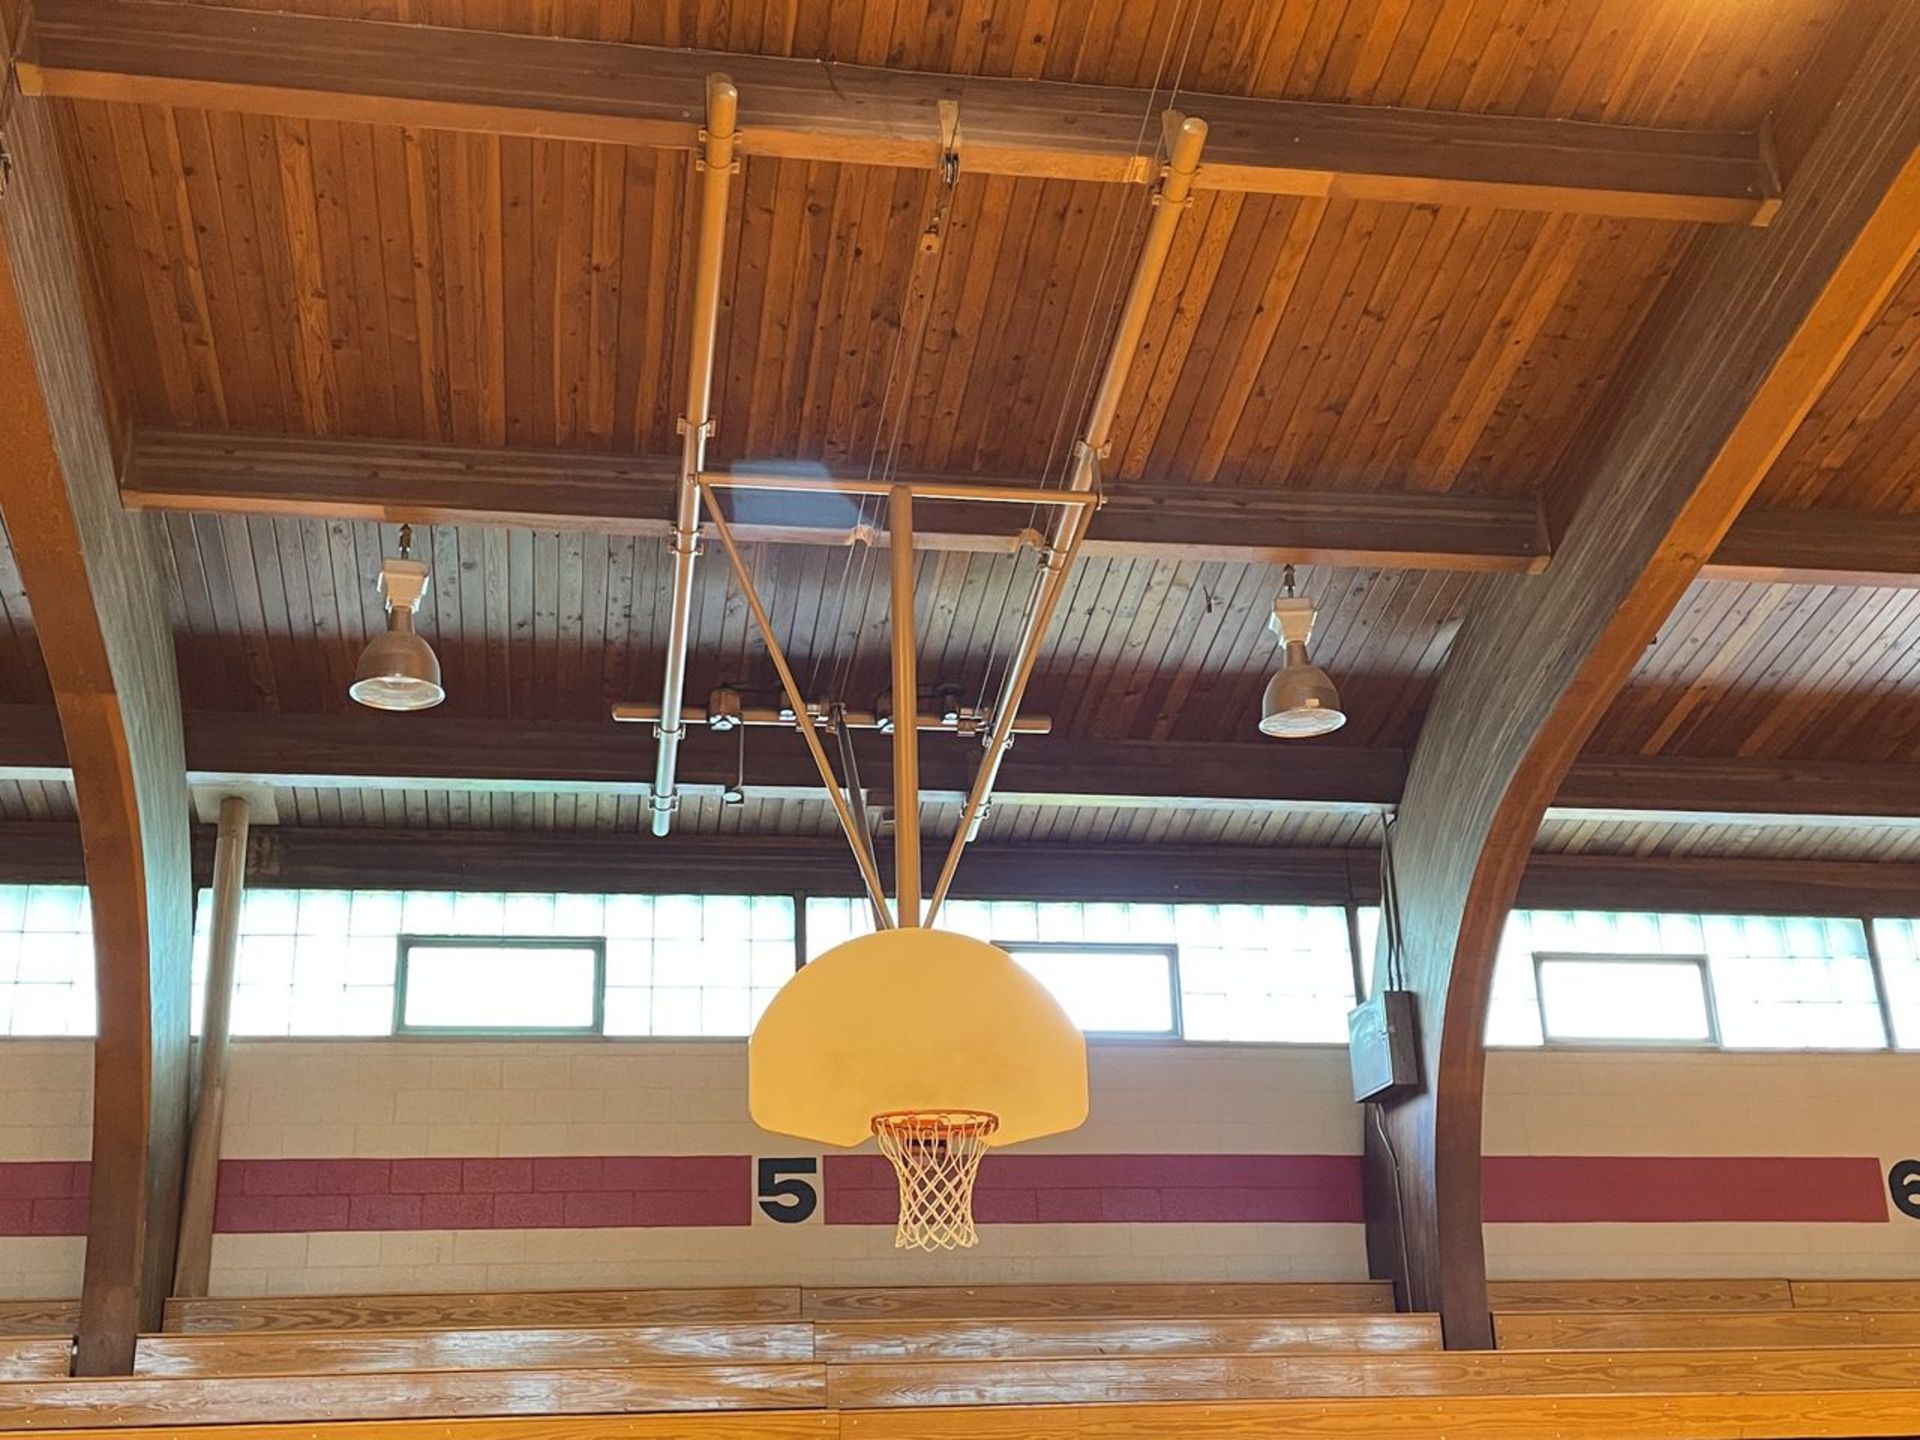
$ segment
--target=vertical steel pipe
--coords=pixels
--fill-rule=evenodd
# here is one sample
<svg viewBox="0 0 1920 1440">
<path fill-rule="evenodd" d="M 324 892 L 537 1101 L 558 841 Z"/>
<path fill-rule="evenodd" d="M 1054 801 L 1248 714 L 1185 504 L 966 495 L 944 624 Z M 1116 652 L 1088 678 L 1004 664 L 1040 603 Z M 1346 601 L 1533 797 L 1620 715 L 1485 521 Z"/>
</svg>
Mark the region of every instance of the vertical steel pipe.
<svg viewBox="0 0 1920 1440">
<path fill-rule="evenodd" d="M 1102 456 L 1110 445 L 1114 420 L 1167 262 L 1178 221 L 1190 197 L 1208 127 L 1198 117 L 1180 117 L 1167 115 L 1168 148 L 1149 225 L 1082 434 L 1074 449 L 1068 488 L 1079 492 L 1094 489 Z M 1091 507 L 1058 510 L 1051 524 L 1044 573 L 1025 621 L 999 702 L 981 766 L 930 901 L 926 922 L 931 926 L 947 895 L 964 850 L 981 821 L 1012 733 L 1012 727 L 1071 567 L 1091 520 Z"/>
<path fill-rule="evenodd" d="M 244 892 L 250 813 L 247 799 L 231 795 L 222 799 L 218 820 L 212 887 L 210 942 L 196 1088 L 181 1206 L 173 1294 L 180 1296 L 203 1296 L 208 1293 L 215 1201 L 228 1066 L 231 1006 L 236 966 L 238 925 Z"/>
<path fill-rule="evenodd" d="M 686 409 L 681 419 L 683 449 L 676 493 L 676 512 L 671 542 L 674 559 L 655 777 L 650 801 L 652 834 L 669 834 L 678 800 L 676 785 L 677 753 L 683 730 L 684 684 L 692 618 L 693 583 L 701 520 L 701 492 L 698 483 L 713 422 L 711 403 L 721 270 L 725 245 L 728 201 L 735 160 L 738 90 L 724 74 L 708 76 L 706 125 L 702 138 L 702 194 L 696 250 Z"/>
<path fill-rule="evenodd" d="M 915 628 L 913 498 L 910 490 L 896 485 L 889 496 L 890 616 L 892 666 L 893 764 L 895 826 L 896 905 L 899 925 L 911 927 L 920 925 L 922 898 L 918 752 L 918 693 Z"/>
</svg>

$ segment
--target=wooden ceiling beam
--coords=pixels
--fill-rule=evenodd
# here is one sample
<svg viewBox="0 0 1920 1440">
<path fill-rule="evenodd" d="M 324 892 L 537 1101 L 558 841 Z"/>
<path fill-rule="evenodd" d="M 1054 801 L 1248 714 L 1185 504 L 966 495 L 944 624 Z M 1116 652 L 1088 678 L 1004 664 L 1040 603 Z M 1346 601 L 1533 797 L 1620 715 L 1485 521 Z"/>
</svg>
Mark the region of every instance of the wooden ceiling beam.
<svg viewBox="0 0 1920 1440">
<path fill-rule="evenodd" d="M 37 628 L 74 787 L 93 921 L 98 1000 L 88 1230 L 74 1371 L 82 1375 L 131 1373 L 137 1333 L 157 1327 L 171 1279 L 187 1102 L 192 888 L 181 714 L 157 526 L 117 503 L 116 425 L 88 324 L 93 307 L 51 104 L 0 95 L 0 346 L 0 508 Z"/>
<path fill-rule="evenodd" d="M 542 452 L 334 439 L 147 430 L 138 433 L 122 484 L 123 500 L 132 508 L 190 512 L 366 519 L 390 522 L 526 526 L 667 538 L 674 507 L 675 459 L 586 452 Z M 1110 486 L 1082 553 L 1257 563 L 1313 563 L 1392 568 L 1533 571 L 1546 563 L 1544 532 L 1532 502 L 1466 496 L 1359 494 L 1126 484 Z M 739 540 L 844 544 L 856 512 L 846 496 L 784 492 L 731 491 L 728 512 Z M 1014 547 L 1018 526 L 1004 506 L 925 500 L 916 504 L 916 543 L 920 549 L 995 553 Z M 982 476 L 900 476 L 955 485 L 1003 483 Z M 801 464 L 761 462 L 753 471 L 796 473 Z"/>
<path fill-rule="evenodd" d="M 1393 841 L 1402 951 L 1390 978 L 1417 996 L 1422 1079 L 1418 1092 L 1389 1099 L 1366 1130 L 1370 1263 L 1376 1276 L 1396 1278 L 1409 1308 L 1438 1310 L 1450 1347 L 1491 1347 L 1481 1216 L 1480 1156 L 1486 1020 L 1495 953 L 1541 820 L 1592 730 L 1920 247 L 1920 7 L 1869 0 L 1881 21 L 1851 53 L 1823 56 L 1845 76 L 1770 230 L 1705 232 L 1695 238 L 1559 469 L 1586 482 L 1547 490 L 1580 494 L 1552 563 L 1541 576 L 1482 578 L 1443 670 L 1411 763 Z"/>
<path fill-rule="evenodd" d="M 348 439 L 145 430 L 137 432 L 122 481 L 123 502 L 137 509 L 543 528 L 667 538 L 674 504 L 675 459 L 594 452 L 510 450 Z M 1083 551 L 1095 555 L 1250 563 L 1534 573 L 1550 561 L 1545 529 L 1532 500 L 1437 494 L 1354 493 L 1120 483 L 1109 487 Z M 1763 510 L 1743 512 L 1701 573 L 1710 579 L 1920 587 L 1920 516 Z M 850 503 L 842 496 L 733 491 L 730 503 L 737 538 L 756 541 L 847 543 Z M 923 500 L 916 508 L 917 542 L 924 549 L 988 553 L 1008 550 L 1015 538 L 1003 507 Z M 971 476 L 906 477 L 959 485 L 994 482 Z"/>
<path fill-rule="evenodd" d="M 1152 91 L 999 77 L 940 75 L 782 57 L 754 56 L 135 0 L 40 0 L 20 79 L 31 94 L 692 150 L 697 144 L 706 75 L 722 68 L 739 84 L 742 147 L 748 155 L 933 169 L 948 138 L 940 106 L 959 103 L 963 172 L 1113 182 L 1150 180 L 1138 153 L 1141 117 L 1165 104 Z M 1777 207 L 1778 188 L 1762 137 L 1751 133 L 1661 130 L 1568 121 L 1181 93 L 1178 107 L 1212 127 L 1199 188 L 1313 197 L 1531 209 L 1709 223 L 1765 224 Z"/>
<path fill-rule="evenodd" d="M 471 792 L 645 794 L 645 727 L 601 722 L 511 721 L 424 714 L 397 721 L 363 714 L 313 715 L 187 712 L 184 749 L 189 783 L 340 789 L 440 789 Z M 1008 753 L 999 803 L 1032 806 L 1255 808 L 1372 813 L 1400 802 L 1407 755 L 1401 749 L 1279 743 L 1268 740 L 1143 742 L 1036 735 L 1021 738 Z M 1821 761 L 1582 755 L 1567 772 L 1549 813 L 1557 818 L 1617 817 L 1731 824 L 1825 822 L 1855 826 L 1920 821 L 1920 766 Z M 56 713 L 49 707 L 0 706 L 0 778 L 64 780 L 70 777 Z M 821 782 L 795 735 L 770 729 L 756 734 L 748 749 L 747 785 L 763 798 L 819 799 Z M 695 726 L 685 741 L 684 786 L 696 795 L 717 795 L 735 779 L 736 738 Z M 965 793 L 974 744 L 932 734 L 922 740 L 922 794 L 931 803 L 954 803 Z M 886 737 L 862 731 L 856 740 L 862 774 L 882 787 L 890 781 Z"/>
<path fill-rule="evenodd" d="M 781 892 L 857 897 L 863 891 L 850 855 L 838 838 L 679 835 L 663 846 L 649 836 L 603 832 L 309 828 L 282 826 L 255 829 L 250 840 L 250 882 L 268 888 L 408 888 L 479 891 L 537 888 L 579 892 L 756 893 L 776 882 Z M 1377 850 L 1217 845 L 982 844 L 973 846 L 955 881 L 955 898 L 1303 904 L 1376 904 L 1379 897 Z M 1920 864 L 1536 854 L 1528 862 L 1516 903 L 1536 908 L 1846 916 L 1906 914 L 1920 888 Z M 0 822 L 0 883 L 80 883 L 85 873 L 78 826 L 64 822 Z M 203 885 L 211 875 L 213 829 L 202 826 L 194 834 L 195 872 Z"/>
<path fill-rule="evenodd" d="M 1848 586 L 1920 587 L 1920 515 L 1869 513 L 1832 509 L 1748 509 L 1741 514 L 1715 549 L 1702 574 L 1704 578 L 1737 581 Z"/>
</svg>

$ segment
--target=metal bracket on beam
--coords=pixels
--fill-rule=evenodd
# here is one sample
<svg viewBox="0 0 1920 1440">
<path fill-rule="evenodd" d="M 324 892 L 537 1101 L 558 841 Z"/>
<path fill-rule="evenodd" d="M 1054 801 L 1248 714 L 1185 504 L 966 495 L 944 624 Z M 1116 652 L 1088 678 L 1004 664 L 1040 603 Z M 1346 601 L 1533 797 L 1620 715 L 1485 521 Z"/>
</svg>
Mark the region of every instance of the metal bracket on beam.
<svg viewBox="0 0 1920 1440">
<path fill-rule="evenodd" d="M 710 167 L 706 157 L 711 136 L 704 124 L 698 131 L 697 147 L 694 153 L 694 167 L 696 173 L 703 173 Z M 742 173 L 743 163 L 742 158 L 737 152 L 727 165 L 728 173 L 736 175 Z M 738 147 L 742 133 L 739 129 L 735 129 L 732 136 L 732 144 Z"/>
</svg>

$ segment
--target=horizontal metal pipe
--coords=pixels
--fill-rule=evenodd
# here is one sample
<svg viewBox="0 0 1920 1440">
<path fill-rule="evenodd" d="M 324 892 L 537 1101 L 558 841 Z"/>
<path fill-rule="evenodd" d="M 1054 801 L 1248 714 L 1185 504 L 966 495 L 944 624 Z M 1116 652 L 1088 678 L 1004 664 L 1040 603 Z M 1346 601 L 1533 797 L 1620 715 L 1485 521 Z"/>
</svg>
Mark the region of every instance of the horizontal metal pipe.
<svg viewBox="0 0 1920 1440">
<path fill-rule="evenodd" d="M 1005 484 L 928 480 L 891 482 L 878 478 L 870 480 L 819 475 L 760 474 L 750 471 L 702 472 L 701 482 L 712 489 L 740 489 L 881 496 L 903 488 L 914 498 L 1073 508 L 1097 507 L 1100 502 L 1098 495 L 1054 488 Z"/>
<path fill-rule="evenodd" d="M 661 713 L 660 705 L 637 702 L 618 702 L 611 709 L 612 719 L 624 723 L 658 723 Z M 740 721 L 748 726 L 796 728 L 798 723 L 792 713 L 769 708 L 747 708 L 740 713 Z M 844 711 L 842 723 L 849 728 L 860 730 L 891 729 L 890 724 L 883 727 L 880 717 L 874 711 Z M 1014 727 L 1015 734 L 1047 734 L 1051 732 L 1051 717 L 1035 715 L 1017 718 Z M 959 725 L 932 713 L 918 716 L 918 729 L 924 732 L 959 732 Z M 682 720 L 689 725 L 708 724 L 709 712 L 706 707 L 690 706 L 682 709 Z M 830 717 L 820 705 L 810 705 L 815 722 L 825 722 Z"/>
</svg>

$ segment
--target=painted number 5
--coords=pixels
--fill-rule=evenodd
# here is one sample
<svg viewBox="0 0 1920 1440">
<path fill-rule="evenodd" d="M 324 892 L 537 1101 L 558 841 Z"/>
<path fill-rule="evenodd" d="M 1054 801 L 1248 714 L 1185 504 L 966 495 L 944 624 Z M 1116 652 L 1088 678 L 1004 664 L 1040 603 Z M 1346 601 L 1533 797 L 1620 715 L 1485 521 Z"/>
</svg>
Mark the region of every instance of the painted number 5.
<svg viewBox="0 0 1920 1440">
<path fill-rule="evenodd" d="M 785 1224 L 797 1224 L 808 1220 L 817 1210 L 819 1197 L 815 1183 L 800 1177 L 817 1175 L 819 1162 L 815 1157 L 799 1158 L 762 1158 L 757 1161 L 757 1196 L 760 1209 L 771 1220 Z"/>
</svg>

